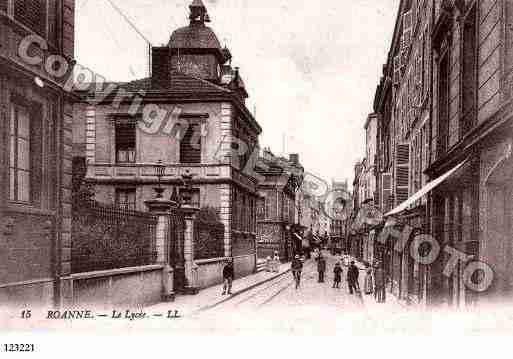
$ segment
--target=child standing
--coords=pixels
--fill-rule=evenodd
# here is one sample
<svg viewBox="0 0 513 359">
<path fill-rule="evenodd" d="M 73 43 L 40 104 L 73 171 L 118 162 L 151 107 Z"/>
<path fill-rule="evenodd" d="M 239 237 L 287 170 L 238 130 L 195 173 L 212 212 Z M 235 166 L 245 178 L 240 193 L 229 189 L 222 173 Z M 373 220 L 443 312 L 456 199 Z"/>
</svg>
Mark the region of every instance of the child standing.
<svg viewBox="0 0 513 359">
<path fill-rule="evenodd" d="M 339 262 L 338 261 L 335 265 L 333 272 L 334 272 L 334 279 L 333 288 L 339 288 L 341 280 L 342 274 L 342 268 Z"/>
</svg>

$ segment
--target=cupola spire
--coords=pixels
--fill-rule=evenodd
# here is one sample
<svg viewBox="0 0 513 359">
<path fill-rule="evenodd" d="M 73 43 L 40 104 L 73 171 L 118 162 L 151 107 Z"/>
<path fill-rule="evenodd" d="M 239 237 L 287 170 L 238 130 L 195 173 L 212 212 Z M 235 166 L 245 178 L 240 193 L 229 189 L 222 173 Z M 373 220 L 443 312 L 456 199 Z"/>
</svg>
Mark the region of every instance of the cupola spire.
<svg viewBox="0 0 513 359">
<path fill-rule="evenodd" d="M 190 10 L 190 13 L 189 18 L 191 22 L 191 24 L 196 23 L 201 23 L 210 22 L 210 19 L 206 8 L 202 1 L 203 0 L 193 0 L 192 4 L 189 6 Z"/>
</svg>

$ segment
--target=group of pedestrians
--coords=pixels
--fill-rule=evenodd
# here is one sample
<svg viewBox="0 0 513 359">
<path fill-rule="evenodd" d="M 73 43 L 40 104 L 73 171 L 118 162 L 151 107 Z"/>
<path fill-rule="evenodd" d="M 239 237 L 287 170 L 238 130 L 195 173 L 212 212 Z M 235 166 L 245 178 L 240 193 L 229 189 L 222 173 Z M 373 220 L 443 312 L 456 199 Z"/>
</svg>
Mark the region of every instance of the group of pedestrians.
<svg viewBox="0 0 513 359">
<path fill-rule="evenodd" d="M 374 267 L 367 267 L 364 280 L 364 291 L 365 295 L 369 295 L 373 294 L 377 302 L 381 303 L 385 302 L 385 283 L 384 272 L 379 262 L 377 262 Z M 349 263 L 347 270 L 346 279 L 350 294 L 360 293 L 359 278 L 359 269 L 354 260 Z M 230 295 L 231 291 L 234 273 L 232 260 L 228 260 L 223 269 L 223 295 L 227 294 Z M 299 290 L 301 282 L 301 275 L 303 268 L 303 262 L 299 255 L 295 255 L 291 265 L 291 269 L 295 283 L 295 288 Z M 317 263 L 318 279 L 319 283 L 325 283 L 326 260 L 320 251 L 316 259 Z M 332 288 L 339 288 L 342 281 L 343 269 L 340 262 L 336 261 L 333 270 L 333 284 Z M 274 256 L 277 257 L 277 252 Z"/>
</svg>

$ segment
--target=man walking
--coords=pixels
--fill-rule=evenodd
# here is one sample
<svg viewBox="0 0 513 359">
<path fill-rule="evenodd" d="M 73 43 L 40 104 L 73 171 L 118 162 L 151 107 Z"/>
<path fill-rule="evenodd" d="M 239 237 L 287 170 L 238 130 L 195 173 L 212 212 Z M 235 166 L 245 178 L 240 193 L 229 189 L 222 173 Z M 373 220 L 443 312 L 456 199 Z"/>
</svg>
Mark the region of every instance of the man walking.
<svg viewBox="0 0 513 359">
<path fill-rule="evenodd" d="M 358 285 L 359 270 L 356 266 L 354 261 L 351 261 L 347 273 L 347 280 L 349 288 L 350 294 L 353 294 L 353 292 L 358 292 L 359 284 Z"/>
<path fill-rule="evenodd" d="M 326 261 L 322 255 L 322 253 L 320 253 L 318 258 L 317 259 L 318 278 L 318 282 L 321 283 L 325 282 L 324 281 L 324 276 L 326 269 Z"/>
<path fill-rule="evenodd" d="M 342 272 L 343 271 L 341 267 L 339 262 L 338 261 L 335 265 L 334 270 L 334 279 L 333 288 L 339 288 L 341 280 Z"/>
<path fill-rule="evenodd" d="M 223 278 L 224 280 L 222 296 L 226 294 L 231 295 L 231 291 L 234 274 L 234 272 L 233 265 L 231 260 L 228 260 L 226 264 L 223 269 Z"/>
<path fill-rule="evenodd" d="M 300 285 L 301 273 L 303 265 L 299 257 L 299 255 L 295 255 L 295 257 L 292 262 L 291 264 L 291 268 L 292 272 L 296 285 L 295 289 L 298 289 Z"/>
</svg>

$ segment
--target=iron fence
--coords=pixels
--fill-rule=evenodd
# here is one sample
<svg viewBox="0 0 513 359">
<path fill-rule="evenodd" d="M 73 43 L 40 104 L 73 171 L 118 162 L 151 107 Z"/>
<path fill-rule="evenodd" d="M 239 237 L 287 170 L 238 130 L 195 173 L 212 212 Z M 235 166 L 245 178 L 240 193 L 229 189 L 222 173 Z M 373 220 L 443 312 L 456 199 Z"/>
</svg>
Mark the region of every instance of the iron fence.
<svg viewBox="0 0 513 359">
<path fill-rule="evenodd" d="M 194 224 L 195 228 L 194 232 L 195 236 L 194 241 L 194 259 L 207 259 L 224 257 L 224 233 L 225 229 L 224 224 L 220 222 L 208 221 L 197 219 Z"/>
<path fill-rule="evenodd" d="M 77 273 L 155 264 L 157 259 L 156 242 L 156 230 L 157 218 L 149 213 L 108 206 L 94 201 L 84 199 L 74 202 L 72 220 L 72 242 L 71 265 L 72 273 Z"/>
</svg>

